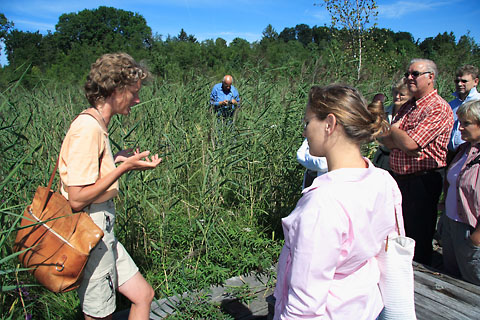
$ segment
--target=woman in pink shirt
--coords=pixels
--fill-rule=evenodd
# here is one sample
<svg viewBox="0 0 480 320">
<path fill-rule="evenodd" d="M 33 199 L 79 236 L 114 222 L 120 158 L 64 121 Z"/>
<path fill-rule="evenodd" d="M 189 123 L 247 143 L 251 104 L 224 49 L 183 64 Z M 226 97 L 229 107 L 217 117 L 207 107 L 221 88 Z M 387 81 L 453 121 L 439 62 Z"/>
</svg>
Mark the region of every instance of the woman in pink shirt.
<svg viewBox="0 0 480 320">
<path fill-rule="evenodd" d="M 466 142 L 460 145 L 457 153 L 447 171 L 446 199 L 442 230 L 443 266 L 446 272 L 480 286 L 480 161 L 480 100 L 473 100 L 460 106 L 457 112 L 461 137 Z"/>
<path fill-rule="evenodd" d="M 315 86 L 311 88 L 304 118 L 305 125 L 303 134 L 308 140 L 311 155 L 327 158 L 328 172 L 316 178 L 311 186 L 303 190 L 303 195 L 293 212 L 282 220 L 285 242 L 279 259 L 275 295 L 276 299 L 274 319 L 376 319 L 383 308 L 382 298 L 378 286 L 380 273 L 375 257 L 380 252 L 383 241 L 389 233 L 395 232 L 395 210 L 399 218 L 401 233 L 404 234 L 401 210 L 401 194 L 394 180 L 387 171 L 374 167 L 370 161 L 361 155 L 360 144 L 373 140 L 388 129 L 381 102 L 375 102 L 367 106 L 364 98 L 356 89 L 338 84 L 325 87 Z"/>
</svg>

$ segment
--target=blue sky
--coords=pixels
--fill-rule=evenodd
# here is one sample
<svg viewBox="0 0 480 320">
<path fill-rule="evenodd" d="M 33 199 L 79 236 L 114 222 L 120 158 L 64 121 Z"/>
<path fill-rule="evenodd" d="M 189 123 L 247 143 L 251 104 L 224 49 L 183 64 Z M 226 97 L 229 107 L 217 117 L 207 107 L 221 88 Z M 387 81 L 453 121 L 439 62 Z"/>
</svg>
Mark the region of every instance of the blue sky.
<svg viewBox="0 0 480 320">
<path fill-rule="evenodd" d="M 237 36 L 251 42 L 260 40 L 264 29 L 270 23 L 279 34 L 286 27 L 292 27 L 302 23 L 312 26 L 330 26 L 330 17 L 324 7 L 313 5 L 324 1 L 318 0 L 235 0 L 226 1 L 218 0 L 115 0 L 106 1 L 94 0 L 73 1 L 39 0 L 0 0 L 0 10 L 19 30 L 44 33 L 48 30 L 55 31 L 55 26 L 61 14 L 96 8 L 102 5 L 139 13 L 144 17 L 154 33 L 162 34 L 164 39 L 169 34 L 173 36 L 177 35 L 182 27 L 189 34 L 193 34 L 199 40 L 223 38 L 229 42 Z M 480 2 L 468 0 L 378 0 L 379 14 L 376 22 L 378 27 L 399 31 L 411 32 L 415 40 L 435 36 L 440 33 L 453 31 L 457 39 L 469 31 L 476 43 L 480 43 Z M 5 58 L 2 53 L 1 60 Z"/>
</svg>

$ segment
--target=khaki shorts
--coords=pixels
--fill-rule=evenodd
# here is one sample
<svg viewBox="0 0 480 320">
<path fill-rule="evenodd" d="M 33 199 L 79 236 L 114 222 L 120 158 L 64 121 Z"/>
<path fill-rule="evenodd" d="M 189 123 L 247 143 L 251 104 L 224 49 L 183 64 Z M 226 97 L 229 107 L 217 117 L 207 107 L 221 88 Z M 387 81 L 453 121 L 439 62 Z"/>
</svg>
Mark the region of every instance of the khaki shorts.
<svg viewBox="0 0 480 320">
<path fill-rule="evenodd" d="M 109 200 L 105 202 L 97 204 L 92 204 L 85 209 L 93 220 L 104 232 L 104 237 L 91 252 L 89 259 L 85 267 L 83 279 L 81 284 L 77 291 L 82 309 L 83 313 L 90 316 L 99 318 L 108 316 L 114 312 L 116 307 L 116 289 L 130 279 L 138 272 L 138 268 L 121 243 L 116 240 L 114 233 L 115 211 L 113 200 Z"/>
</svg>

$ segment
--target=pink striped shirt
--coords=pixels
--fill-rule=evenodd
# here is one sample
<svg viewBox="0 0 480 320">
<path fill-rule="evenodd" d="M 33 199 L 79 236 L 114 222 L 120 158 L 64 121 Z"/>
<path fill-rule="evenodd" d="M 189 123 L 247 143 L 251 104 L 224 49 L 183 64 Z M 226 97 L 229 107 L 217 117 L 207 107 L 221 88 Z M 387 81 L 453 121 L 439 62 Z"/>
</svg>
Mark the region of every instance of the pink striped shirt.
<svg viewBox="0 0 480 320">
<path fill-rule="evenodd" d="M 478 163 L 471 165 L 472 161 L 480 154 L 480 143 L 473 145 L 467 142 L 461 145 L 460 146 L 457 154 L 452 161 L 451 167 L 461 160 L 462 156 L 466 153 L 467 157 L 458 176 L 456 181 L 457 201 L 457 208 L 458 220 L 475 228 L 477 227 L 480 211 L 480 164 Z"/>
</svg>

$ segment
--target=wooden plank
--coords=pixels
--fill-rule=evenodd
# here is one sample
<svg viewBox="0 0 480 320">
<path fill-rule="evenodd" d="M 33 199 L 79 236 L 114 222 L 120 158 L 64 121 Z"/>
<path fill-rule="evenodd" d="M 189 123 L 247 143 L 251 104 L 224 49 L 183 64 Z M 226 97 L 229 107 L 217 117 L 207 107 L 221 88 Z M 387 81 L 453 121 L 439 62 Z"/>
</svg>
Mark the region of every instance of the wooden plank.
<svg viewBox="0 0 480 320">
<path fill-rule="evenodd" d="M 414 270 L 416 276 L 419 272 L 422 273 L 429 274 L 433 277 L 437 279 L 441 279 L 457 287 L 472 293 L 473 294 L 480 296 L 480 286 L 475 285 L 465 281 L 449 276 L 443 273 L 438 270 L 432 268 L 428 268 L 423 265 L 413 262 Z"/>
<path fill-rule="evenodd" d="M 480 319 L 480 287 L 438 272 L 438 271 L 414 262 L 415 292 L 415 307 L 418 320 L 463 320 Z M 223 286 L 211 287 L 211 302 L 220 303 L 225 311 L 239 320 L 262 319 L 268 319 L 268 304 L 266 299 L 274 289 L 266 286 L 268 280 L 263 276 L 247 275 L 228 279 Z M 151 319 L 162 319 L 174 311 L 173 305 L 178 302 L 178 296 L 152 302 Z M 251 294 L 252 300 L 247 303 L 240 302 L 226 292 L 226 287 L 238 287 L 248 284 L 246 288 Z M 128 316 L 128 310 L 114 314 L 114 320 L 126 320 Z M 269 306 L 273 309 L 273 305 Z"/>
<path fill-rule="evenodd" d="M 212 301 L 220 302 L 223 310 L 238 320 L 258 319 L 262 317 L 267 317 L 268 313 L 268 305 L 265 298 L 273 293 L 273 289 L 266 286 L 268 279 L 264 276 L 252 275 L 239 276 L 228 279 L 225 283 L 225 286 L 219 286 L 211 288 L 212 294 Z M 243 303 L 225 292 L 225 287 L 240 287 L 247 284 L 251 300 Z"/>
<path fill-rule="evenodd" d="M 433 269 L 414 262 L 415 294 L 415 301 L 417 317 L 419 320 L 440 319 L 480 319 L 480 309 L 477 307 L 480 306 L 480 287 L 474 285 L 464 281 L 448 276 Z"/>
<path fill-rule="evenodd" d="M 437 301 L 433 301 L 431 298 L 424 296 L 415 294 L 415 308 L 416 312 L 417 320 L 469 320 L 476 319 L 469 316 L 465 316 L 464 314 L 460 314 L 454 310 L 451 309 L 447 306 Z"/>
<path fill-rule="evenodd" d="M 416 282 L 415 285 L 415 304 L 416 312 L 420 313 L 424 310 L 428 311 L 429 317 L 423 319 L 437 319 L 431 315 L 433 314 L 446 319 L 480 319 L 480 313 L 474 306 L 467 304 L 460 300 L 457 300 L 441 292 L 433 291 L 428 287 Z"/>
<path fill-rule="evenodd" d="M 480 305 L 480 296 L 458 287 L 448 282 L 443 279 L 436 278 L 427 274 L 415 273 L 415 292 L 434 297 L 438 297 L 440 294 L 446 301 L 457 301 L 462 303 L 462 308 L 475 307 L 475 308 Z"/>
</svg>

